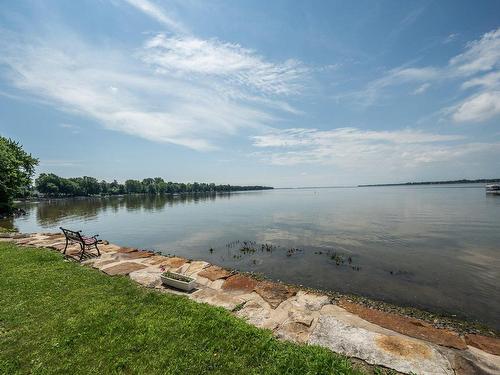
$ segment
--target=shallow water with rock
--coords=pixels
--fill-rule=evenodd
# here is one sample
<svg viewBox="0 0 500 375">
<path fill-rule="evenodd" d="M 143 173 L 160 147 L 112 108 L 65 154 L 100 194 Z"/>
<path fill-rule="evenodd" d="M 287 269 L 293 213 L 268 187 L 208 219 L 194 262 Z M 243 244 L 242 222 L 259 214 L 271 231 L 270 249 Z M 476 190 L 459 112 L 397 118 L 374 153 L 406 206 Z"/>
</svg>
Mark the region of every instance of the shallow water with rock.
<svg viewBox="0 0 500 375">
<path fill-rule="evenodd" d="M 83 230 L 90 234 L 96 233 L 113 242 L 128 246 L 152 249 L 192 259 L 202 259 L 221 266 L 259 273 L 271 278 L 314 288 L 358 294 L 402 305 L 408 305 L 480 321 L 499 330 L 500 294 L 500 196 L 486 196 L 483 185 L 458 185 L 312 189 L 277 189 L 273 191 L 236 193 L 221 195 L 200 195 L 153 197 L 135 196 L 72 199 L 22 204 L 28 215 L 1 222 L 2 226 L 14 226 L 22 232 L 57 231 L 59 226 Z"/>
</svg>

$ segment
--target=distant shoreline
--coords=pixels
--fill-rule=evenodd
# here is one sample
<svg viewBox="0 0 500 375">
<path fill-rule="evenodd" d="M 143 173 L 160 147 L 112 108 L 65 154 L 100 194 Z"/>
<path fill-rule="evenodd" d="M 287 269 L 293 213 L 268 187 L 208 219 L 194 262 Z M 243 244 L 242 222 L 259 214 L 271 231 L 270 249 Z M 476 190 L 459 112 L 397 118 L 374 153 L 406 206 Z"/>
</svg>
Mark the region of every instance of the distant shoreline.
<svg viewBox="0 0 500 375">
<path fill-rule="evenodd" d="M 457 180 L 437 181 L 415 182 L 397 183 L 375 184 L 370 184 L 356 185 L 359 187 L 366 187 L 389 186 L 400 186 L 423 185 L 431 185 L 454 184 L 458 184 L 481 183 L 500 183 L 500 177 L 495 179 L 481 179 L 471 180 L 465 179 Z"/>
</svg>

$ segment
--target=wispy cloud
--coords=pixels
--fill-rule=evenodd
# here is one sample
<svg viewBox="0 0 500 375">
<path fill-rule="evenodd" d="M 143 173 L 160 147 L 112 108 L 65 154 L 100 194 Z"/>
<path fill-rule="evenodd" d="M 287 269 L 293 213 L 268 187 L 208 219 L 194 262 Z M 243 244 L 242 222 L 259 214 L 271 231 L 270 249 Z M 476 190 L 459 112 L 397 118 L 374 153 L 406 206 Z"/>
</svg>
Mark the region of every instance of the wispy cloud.
<svg viewBox="0 0 500 375">
<path fill-rule="evenodd" d="M 51 104 L 60 109 L 92 118 L 108 129 L 122 132 L 157 142 L 167 142 L 199 150 L 215 149 L 220 138 L 233 135 L 242 129 L 260 129 L 271 125 L 283 112 L 300 113 L 286 102 L 286 97 L 298 93 L 306 72 L 301 63 L 293 60 L 277 63 L 269 62 L 254 52 L 237 45 L 215 40 L 204 40 L 193 36 L 179 35 L 168 37 L 162 33 L 149 38 L 134 52 L 107 45 L 90 44 L 69 32 L 63 37 L 24 35 L 6 33 L 1 42 L 2 52 L 0 63 L 7 67 L 7 77 L 12 85 L 30 94 L 32 98 Z M 133 1 L 134 5 L 155 14 L 157 9 L 148 1 Z"/>
<path fill-rule="evenodd" d="M 167 12 L 159 6 L 152 2 L 148 0 L 124 0 L 129 4 L 137 9 L 161 23 L 166 26 L 172 31 L 180 33 L 187 33 L 188 31 L 186 27 L 180 22 L 169 16 Z"/>
<path fill-rule="evenodd" d="M 66 123 L 63 123 L 59 124 L 60 129 L 61 128 L 66 129 L 70 131 L 74 134 L 79 134 L 81 129 L 79 126 L 72 124 Z"/>
<path fill-rule="evenodd" d="M 458 33 L 451 33 L 443 40 L 443 44 L 448 44 L 453 42 L 461 35 Z"/>
<path fill-rule="evenodd" d="M 500 91 L 486 91 L 469 97 L 457 106 L 452 115 L 453 120 L 457 122 L 473 122 L 484 121 L 494 117 L 500 115 Z"/>
<path fill-rule="evenodd" d="M 455 105 L 455 112 L 451 112 L 452 119 L 457 122 L 479 122 L 488 120 L 499 114 L 500 101 L 498 93 L 500 89 L 500 80 L 498 70 L 500 63 L 500 28 L 483 35 L 480 39 L 467 43 L 463 52 L 451 58 L 446 66 L 402 67 L 391 70 L 382 77 L 367 84 L 363 90 L 354 92 L 350 95 L 368 105 L 375 103 L 378 99 L 384 95 L 389 87 L 405 85 L 418 85 L 411 93 L 416 94 L 421 94 L 425 92 L 431 87 L 431 83 L 460 82 L 463 89 L 473 89 L 477 90 Z"/>
<path fill-rule="evenodd" d="M 424 83 L 416 88 L 413 92 L 414 95 L 417 95 L 425 93 L 431 86 L 431 84 L 429 83 Z"/>
<path fill-rule="evenodd" d="M 341 169 L 355 171 L 358 175 L 363 172 L 384 175 L 390 171 L 421 167 L 443 162 L 456 161 L 475 155 L 497 154 L 500 150 L 500 143 L 464 142 L 465 137 L 458 135 L 447 135 L 424 132 L 410 129 L 391 131 L 382 131 L 362 130 L 355 128 L 343 128 L 328 130 L 294 128 L 292 129 L 278 130 L 251 138 L 255 146 L 264 150 L 256 154 L 265 162 L 277 165 L 315 164 L 336 166 Z"/>
<path fill-rule="evenodd" d="M 165 74 L 173 74 L 186 77 L 200 76 L 217 77 L 223 78 L 226 83 L 245 86 L 267 94 L 285 95 L 298 93 L 302 87 L 301 84 L 307 72 L 306 66 L 295 60 L 291 60 L 276 64 L 267 61 L 253 51 L 244 48 L 237 44 L 226 43 L 215 39 L 205 40 L 194 37 L 169 37 L 164 34 L 158 34 L 146 43 L 143 60 L 156 68 L 157 72 Z"/>
</svg>

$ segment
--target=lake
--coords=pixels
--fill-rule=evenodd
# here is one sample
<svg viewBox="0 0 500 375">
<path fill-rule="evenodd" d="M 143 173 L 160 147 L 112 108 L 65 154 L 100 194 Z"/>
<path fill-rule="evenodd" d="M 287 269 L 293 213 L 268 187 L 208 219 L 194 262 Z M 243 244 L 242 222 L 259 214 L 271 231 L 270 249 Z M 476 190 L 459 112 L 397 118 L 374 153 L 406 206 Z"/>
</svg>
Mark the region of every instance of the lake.
<svg viewBox="0 0 500 375">
<path fill-rule="evenodd" d="M 28 214 L 9 223 L 22 232 L 57 231 L 59 226 L 83 230 L 88 234 L 99 233 L 102 238 L 121 245 L 155 250 L 188 258 L 205 260 L 225 267 L 261 273 L 270 278 L 321 289 L 357 294 L 402 305 L 407 305 L 478 320 L 500 330 L 500 196 L 486 196 L 483 184 L 457 185 L 287 189 L 212 195 L 165 196 L 161 197 L 135 196 L 72 199 L 22 204 Z"/>
</svg>

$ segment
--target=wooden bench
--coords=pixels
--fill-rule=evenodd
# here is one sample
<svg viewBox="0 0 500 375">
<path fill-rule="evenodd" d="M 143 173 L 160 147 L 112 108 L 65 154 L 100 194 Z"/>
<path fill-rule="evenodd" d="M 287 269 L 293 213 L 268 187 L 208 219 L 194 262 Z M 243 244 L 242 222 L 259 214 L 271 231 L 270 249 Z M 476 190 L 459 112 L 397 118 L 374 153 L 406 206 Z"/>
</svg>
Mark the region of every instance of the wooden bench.
<svg viewBox="0 0 500 375">
<path fill-rule="evenodd" d="M 73 231 L 60 227 L 65 236 L 66 240 L 65 248 L 64 249 L 63 254 L 65 254 L 69 243 L 76 243 L 80 245 L 81 250 L 80 261 L 82 260 L 85 250 L 90 250 L 93 246 L 97 250 L 98 256 L 100 256 L 100 252 L 97 246 L 99 240 L 97 239 L 98 235 L 95 235 L 91 237 L 82 236 L 81 231 Z"/>
</svg>

